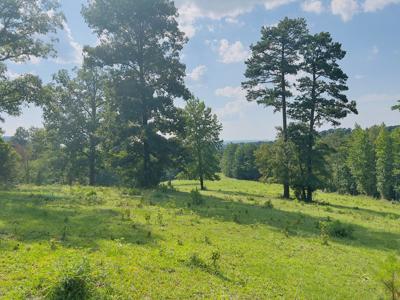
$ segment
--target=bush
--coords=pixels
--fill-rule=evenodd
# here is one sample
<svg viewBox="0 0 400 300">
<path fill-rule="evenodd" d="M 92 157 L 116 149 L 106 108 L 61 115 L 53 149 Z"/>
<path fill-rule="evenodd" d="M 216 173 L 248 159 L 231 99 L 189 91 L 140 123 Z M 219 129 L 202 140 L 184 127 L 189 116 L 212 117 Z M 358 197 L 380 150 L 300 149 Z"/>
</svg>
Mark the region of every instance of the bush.
<svg viewBox="0 0 400 300">
<path fill-rule="evenodd" d="M 350 225 L 343 224 L 339 221 L 329 222 L 321 222 L 320 224 L 321 234 L 327 234 L 331 237 L 340 238 L 353 238 L 353 236 L 354 228 Z"/>
<path fill-rule="evenodd" d="M 382 265 L 381 269 L 378 275 L 379 279 L 383 284 L 390 295 L 390 299 L 395 300 L 400 300 L 400 259 L 394 255 L 387 258 Z"/>
<path fill-rule="evenodd" d="M 65 300 L 88 299 L 91 295 L 91 279 L 89 275 L 89 267 L 87 261 L 83 261 L 79 263 L 71 266 L 64 269 L 61 278 L 56 286 L 53 290 L 49 298 L 53 300 Z"/>
</svg>

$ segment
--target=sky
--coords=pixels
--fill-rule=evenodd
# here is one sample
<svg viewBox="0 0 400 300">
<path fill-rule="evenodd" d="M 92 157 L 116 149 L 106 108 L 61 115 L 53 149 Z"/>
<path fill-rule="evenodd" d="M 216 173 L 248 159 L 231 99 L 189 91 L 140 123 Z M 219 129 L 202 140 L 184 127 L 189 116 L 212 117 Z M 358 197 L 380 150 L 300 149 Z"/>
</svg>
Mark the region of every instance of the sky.
<svg viewBox="0 0 400 300">
<path fill-rule="evenodd" d="M 357 123 L 365 128 L 377 124 L 396 125 L 400 123 L 400 114 L 389 109 L 400 97 L 400 0 L 334 0 L 328 1 L 308 0 L 176 0 L 175 3 L 179 10 L 179 22 L 181 30 L 185 32 L 189 40 L 182 53 L 182 60 L 187 66 L 186 84 L 192 93 L 204 101 L 218 116 L 224 128 L 222 134 L 223 140 L 273 140 L 276 135 L 276 127 L 281 125 L 281 115 L 270 108 L 247 102 L 240 83 L 244 80 L 245 61 L 249 56 L 249 47 L 260 39 L 261 26 L 273 26 L 286 16 L 291 17 L 305 17 L 312 33 L 327 31 L 331 33 L 334 40 L 341 43 L 347 54 L 341 65 L 349 77 L 348 86 L 348 98 L 357 102 L 359 114 L 349 116 L 342 121 L 341 127 L 353 127 Z M 97 39 L 85 23 L 80 13 L 84 0 L 61 0 L 62 8 L 67 20 L 63 30 L 58 33 L 59 42 L 56 46 L 58 57 L 45 60 L 35 59 L 24 64 L 8 63 L 10 78 L 26 73 L 30 73 L 40 76 L 44 82 L 49 82 L 53 74 L 62 69 L 70 70 L 82 63 L 82 48 L 86 45 L 95 45 Z M 25 107 L 20 117 L 5 117 L 5 123 L 0 124 L 6 135 L 12 135 L 17 127 L 42 127 L 42 117 L 40 107 Z M 321 129 L 331 128 L 326 126 Z"/>
</svg>

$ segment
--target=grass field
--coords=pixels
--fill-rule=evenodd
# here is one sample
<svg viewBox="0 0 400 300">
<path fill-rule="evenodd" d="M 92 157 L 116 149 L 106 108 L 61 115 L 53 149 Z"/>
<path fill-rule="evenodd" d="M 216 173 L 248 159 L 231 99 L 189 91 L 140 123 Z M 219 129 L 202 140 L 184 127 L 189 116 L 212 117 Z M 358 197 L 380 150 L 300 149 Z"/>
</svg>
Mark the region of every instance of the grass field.
<svg viewBox="0 0 400 300">
<path fill-rule="evenodd" d="M 160 189 L 152 191 L 141 191 L 107 188 L 51 186 L 45 187 L 22 186 L 17 189 L 0 193 L 0 299 L 64 299 L 67 293 L 74 299 L 90 298 L 95 299 L 367 299 L 389 299 L 389 295 L 377 276 L 383 262 L 389 254 L 400 254 L 400 205 L 368 198 L 319 193 L 316 197 L 317 202 L 309 205 L 280 199 L 281 186 L 225 179 L 218 182 L 207 182 L 207 189 L 200 199 L 195 193 L 189 194 L 197 185 L 192 181 L 177 181 L 173 183 L 175 190 Z M 204 201 L 195 206 L 195 200 Z"/>
</svg>

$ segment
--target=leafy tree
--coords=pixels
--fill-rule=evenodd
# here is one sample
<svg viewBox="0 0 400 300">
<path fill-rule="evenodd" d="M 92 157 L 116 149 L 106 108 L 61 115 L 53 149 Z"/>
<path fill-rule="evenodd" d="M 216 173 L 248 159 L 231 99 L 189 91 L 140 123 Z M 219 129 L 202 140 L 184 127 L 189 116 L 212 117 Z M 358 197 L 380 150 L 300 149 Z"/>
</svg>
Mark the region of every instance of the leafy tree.
<svg viewBox="0 0 400 300">
<path fill-rule="evenodd" d="M 248 143 L 246 144 L 242 144 L 238 146 L 235 152 L 233 159 L 233 177 L 238 179 L 251 180 L 255 180 L 259 179 L 260 175 L 257 168 L 255 160 L 255 154 L 254 154 L 257 149 L 257 145 Z"/>
<path fill-rule="evenodd" d="M 390 134 L 385 126 L 386 125 L 382 125 L 378 136 L 375 142 L 376 158 L 377 189 L 381 197 L 385 199 L 392 199 L 394 195 L 393 194 L 393 155 L 392 142 Z"/>
<path fill-rule="evenodd" d="M 205 106 L 205 103 L 196 98 L 192 98 L 187 101 L 187 103 L 183 113 L 185 122 L 185 132 L 184 145 L 192 155 L 192 157 L 187 166 L 187 172 L 190 178 L 199 178 L 201 190 L 205 190 L 204 180 L 213 180 L 220 179 L 216 173 L 219 171 L 219 153 L 222 147 L 222 142 L 219 137 L 222 130 L 222 126 L 219 122 L 216 115 L 212 114 L 211 109 Z"/>
<path fill-rule="evenodd" d="M 261 33 L 261 40 L 251 47 L 252 54 L 246 63 L 247 67 L 245 75 L 248 80 L 241 85 L 247 90 L 247 101 L 255 101 L 259 104 L 273 107 L 275 112 L 282 112 L 283 123 L 283 141 L 288 143 L 287 122 L 287 111 L 288 99 L 292 94 L 290 90 L 292 86 L 288 80 L 288 76 L 292 75 L 296 75 L 300 67 L 300 61 L 299 52 L 304 36 L 307 32 L 306 23 L 304 19 L 294 19 L 285 18 L 277 26 L 263 27 Z M 289 198 L 290 194 L 289 185 L 289 180 L 290 176 L 289 172 L 288 159 L 282 156 L 282 162 L 284 165 L 284 172 L 282 182 L 284 185 L 284 198 Z"/>
<path fill-rule="evenodd" d="M 186 42 L 184 35 L 178 28 L 177 18 L 178 14 L 173 2 L 168 0 L 106 0 L 102 1 L 91 1 L 83 10 L 83 14 L 88 24 L 97 34 L 100 40 L 100 45 L 94 48 L 86 48 L 86 53 L 101 65 L 111 69 L 113 76 L 115 121 L 120 125 L 114 143 L 117 148 L 120 161 L 130 165 L 130 173 L 133 183 L 144 187 L 148 187 L 158 184 L 170 162 L 173 155 L 176 142 L 168 137 L 178 134 L 179 128 L 179 114 L 174 104 L 174 98 L 182 97 L 187 98 L 189 94 L 184 83 L 185 67 L 180 61 L 180 52 Z"/>
<path fill-rule="evenodd" d="M 376 184 L 375 153 L 374 146 L 370 139 L 369 140 L 368 132 L 357 125 L 351 136 L 350 145 L 348 151 L 349 154 L 348 159 L 348 164 L 350 168 L 351 172 L 355 179 L 357 184 L 357 188 L 360 193 L 364 193 L 370 196 L 376 196 Z"/>
<path fill-rule="evenodd" d="M 18 127 L 14 135 L 11 139 L 11 142 L 16 152 L 18 153 L 22 160 L 24 172 L 24 180 L 26 183 L 30 183 L 30 162 L 32 154 L 32 152 L 30 140 L 30 131 L 22 127 Z"/>
<path fill-rule="evenodd" d="M 8 187 L 16 182 L 17 178 L 17 166 L 18 162 L 16 153 L 10 145 L 0 138 L 0 186 Z"/>
<path fill-rule="evenodd" d="M 221 170 L 224 175 L 228 177 L 232 178 L 234 177 L 233 170 L 234 160 L 236 151 L 238 147 L 238 144 L 230 143 L 225 147 L 221 160 Z"/>
<path fill-rule="evenodd" d="M 395 197 L 396 200 L 400 200 L 400 128 L 396 128 L 391 134 L 393 150 L 393 181 Z"/>
<path fill-rule="evenodd" d="M 315 147 L 317 134 L 316 128 L 321 126 L 326 122 L 335 126 L 340 125 L 339 120 L 344 118 L 350 113 L 358 113 L 356 109 L 356 103 L 353 101 L 349 102 L 344 92 L 348 90 L 346 83 L 348 77 L 341 69 L 338 62 L 344 58 L 346 53 L 341 48 L 341 44 L 334 42 L 329 33 L 323 32 L 315 35 L 308 35 L 304 40 L 303 46 L 300 51 L 303 61 L 301 65 L 301 69 L 304 74 L 298 81 L 297 88 L 300 94 L 290 105 L 289 113 L 292 118 L 307 125 L 307 143 L 304 145 L 306 150 L 304 154 L 307 160 L 306 164 L 307 200 L 309 203 L 313 199 L 312 194 L 316 190 L 318 181 L 314 173 L 314 159 L 317 155 L 315 151 Z"/>
<path fill-rule="evenodd" d="M 64 151 L 67 152 L 70 160 L 70 170 L 75 171 L 79 169 L 83 166 L 87 166 L 88 170 L 89 185 L 96 185 L 97 164 L 99 155 L 97 149 L 100 143 L 99 131 L 102 123 L 105 103 L 105 87 L 106 75 L 98 68 L 85 64 L 82 69 L 78 70 L 76 78 L 71 78 L 66 70 L 61 71 L 54 77 L 55 81 L 53 85 L 53 100 L 44 108 L 44 115 L 47 129 L 54 134 L 54 137 L 59 145 L 64 145 Z"/>
<path fill-rule="evenodd" d="M 59 10 L 60 6 L 57 0 L 1 0 L 0 5 L 0 98 L 1 100 L 0 107 L 0 113 L 4 113 L 17 116 L 20 112 L 20 105 L 25 102 L 41 103 L 41 80 L 35 76 L 29 74 L 21 76 L 17 79 L 11 80 L 6 74 L 7 69 L 5 63 L 9 61 L 18 62 L 24 62 L 33 58 L 44 58 L 50 55 L 55 56 L 53 45 L 55 38 L 51 38 L 50 34 L 56 32 L 58 28 L 61 28 L 64 21 L 64 16 Z"/>
</svg>

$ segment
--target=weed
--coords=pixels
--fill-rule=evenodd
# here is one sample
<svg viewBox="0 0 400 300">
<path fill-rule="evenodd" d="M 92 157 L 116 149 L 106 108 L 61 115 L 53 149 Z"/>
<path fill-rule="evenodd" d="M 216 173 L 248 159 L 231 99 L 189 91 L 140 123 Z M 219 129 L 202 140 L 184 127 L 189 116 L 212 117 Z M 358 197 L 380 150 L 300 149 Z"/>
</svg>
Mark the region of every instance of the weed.
<svg viewBox="0 0 400 300">
<path fill-rule="evenodd" d="M 52 290 L 49 298 L 53 300 L 67 300 L 84 299 L 88 299 L 91 295 L 91 279 L 89 275 L 89 264 L 85 260 L 77 264 L 67 267 L 63 271 L 63 273 L 56 287 Z"/>
</svg>

